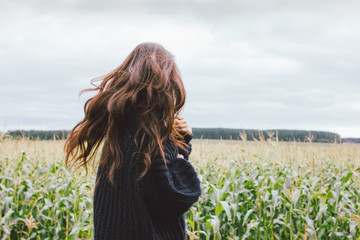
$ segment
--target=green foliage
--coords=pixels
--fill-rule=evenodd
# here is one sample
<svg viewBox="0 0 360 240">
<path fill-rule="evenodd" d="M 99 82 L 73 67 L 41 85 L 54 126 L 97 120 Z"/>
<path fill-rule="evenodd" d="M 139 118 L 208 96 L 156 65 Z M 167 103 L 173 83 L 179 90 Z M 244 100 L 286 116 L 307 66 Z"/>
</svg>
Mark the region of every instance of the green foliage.
<svg viewBox="0 0 360 240">
<path fill-rule="evenodd" d="M 63 164 L 59 162 L 52 164 L 48 167 L 44 167 L 40 162 L 30 158 L 23 152 L 15 168 L 9 167 L 9 161 L 14 161 L 6 158 L 1 160 L 0 168 L 1 224 L 1 228 L 0 239 L 89 239 L 92 235 L 92 200 L 90 192 L 92 185 L 88 180 L 78 178 L 74 179 L 69 171 L 64 168 Z"/>
<path fill-rule="evenodd" d="M 279 164 L 268 164 L 261 161 L 254 163 L 245 163 L 240 169 L 234 160 L 227 171 L 222 174 L 215 174 L 213 168 L 201 168 L 201 174 L 203 193 L 200 200 L 186 215 L 190 234 L 195 239 L 303 239 L 306 235 L 307 239 L 354 239 L 360 237 L 359 225 L 357 221 L 359 213 L 359 190 L 354 178 L 358 179 L 358 172 L 349 170 L 341 171 L 336 166 L 329 162 L 321 168 L 296 167 L 286 166 Z"/>
<path fill-rule="evenodd" d="M 309 167 L 305 159 L 292 159 L 286 164 L 270 163 L 267 145 L 260 143 L 254 147 L 260 151 L 252 154 L 251 163 L 247 154 L 252 145 L 243 145 L 238 159 L 226 160 L 219 158 L 211 159 L 207 154 L 206 158 L 194 160 L 202 185 L 202 194 L 199 200 L 186 214 L 188 239 L 238 239 L 360 239 L 360 208 L 359 171 L 348 161 L 343 168 L 329 159 L 323 159 L 322 163 Z M 93 239 L 92 206 L 92 189 L 94 184 L 93 173 L 86 177 L 77 172 L 71 172 L 64 167 L 61 156 L 58 161 L 51 154 L 45 155 L 51 160 L 41 160 L 30 158 L 24 151 L 16 157 L 5 157 L 5 150 L 0 158 L 0 239 Z M 53 145 L 48 144 L 48 148 L 35 149 L 39 152 L 50 151 Z M 6 149 L 10 149 L 19 142 L 8 142 Z M 59 141 L 51 141 L 54 145 Z M 343 150 L 342 155 L 347 154 Z"/>
</svg>

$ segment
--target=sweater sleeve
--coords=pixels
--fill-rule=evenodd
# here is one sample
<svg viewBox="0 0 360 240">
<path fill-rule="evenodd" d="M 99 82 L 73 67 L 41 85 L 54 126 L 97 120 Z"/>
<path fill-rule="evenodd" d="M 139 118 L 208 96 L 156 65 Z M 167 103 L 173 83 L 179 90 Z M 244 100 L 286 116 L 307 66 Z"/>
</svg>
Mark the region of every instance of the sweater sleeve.
<svg viewBox="0 0 360 240">
<path fill-rule="evenodd" d="M 192 144 L 190 142 L 193 137 L 192 133 L 191 135 L 185 135 L 184 140 L 186 141 L 184 142 L 188 144 L 188 146 L 184 149 L 178 148 L 179 154 L 182 154 L 184 157 L 184 159 L 188 160 L 192 150 Z"/>
<path fill-rule="evenodd" d="M 183 158 L 177 158 L 177 149 L 174 145 L 168 144 L 165 148 L 165 156 L 167 164 L 165 165 L 161 158 L 155 159 L 149 171 L 144 178 L 144 197 L 145 203 L 150 214 L 154 218 L 168 218 L 180 216 L 186 212 L 198 199 L 201 194 L 200 181 L 194 168 L 190 163 L 190 162 Z"/>
</svg>

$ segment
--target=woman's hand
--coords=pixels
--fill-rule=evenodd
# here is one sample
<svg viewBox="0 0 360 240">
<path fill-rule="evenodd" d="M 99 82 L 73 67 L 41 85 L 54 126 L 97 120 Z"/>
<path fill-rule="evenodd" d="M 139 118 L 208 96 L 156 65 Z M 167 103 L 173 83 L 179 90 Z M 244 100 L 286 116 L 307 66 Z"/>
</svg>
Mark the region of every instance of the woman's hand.
<svg viewBox="0 0 360 240">
<path fill-rule="evenodd" d="M 174 125 L 175 128 L 181 133 L 183 133 L 187 135 L 191 135 L 192 133 L 192 128 L 189 126 L 184 117 L 179 116 L 175 116 Z"/>
<path fill-rule="evenodd" d="M 185 157 L 181 154 L 179 154 L 178 153 L 177 158 L 183 158 Z"/>
</svg>

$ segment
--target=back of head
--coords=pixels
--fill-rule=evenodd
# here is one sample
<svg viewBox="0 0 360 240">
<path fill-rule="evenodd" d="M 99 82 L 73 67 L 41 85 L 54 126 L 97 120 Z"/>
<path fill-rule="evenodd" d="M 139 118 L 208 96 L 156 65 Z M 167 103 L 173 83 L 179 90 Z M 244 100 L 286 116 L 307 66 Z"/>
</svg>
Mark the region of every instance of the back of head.
<svg viewBox="0 0 360 240">
<path fill-rule="evenodd" d="M 139 178 L 143 177 L 149 169 L 153 158 L 159 154 L 164 158 L 163 143 L 168 139 L 181 147 L 185 146 L 179 140 L 180 135 L 173 126 L 175 115 L 180 112 L 185 102 L 185 91 L 180 74 L 173 57 L 164 47 L 156 43 L 142 43 L 135 48 L 121 65 L 110 73 L 100 78 L 101 83 L 94 88 L 81 91 L 99 91 L 96 95 L 87 101 L 84 108 L 85 118 L 73 128 L 65 144 L 66 158 L 66 163 L 72 162 L 72 165 L 85 166 L 92 159 L 103 139 L 107 143 L 103 145 L 100 165 L 109 166 L 109 178 L 112 182 L 116 168 L 121 167 L 123 159 L 121 145 L 122 137 L 130 122 L 136 122 L 138 127 L 134 139 L 144 163 L 144 169 Z"/>
<path fill-rule="evenodd" d="M 158 126 L 163 131 L 171 128 L 163 128 L 162 124 L 170 124 L 169 120 L 173 119 L 175 113 L 179 111 L 184 104 L 185 98 L 185 92 L 181 78 L 173 57 L 165 48 L 158 44 L 154 43 L 142 43 L 135 48 L 121 65 L 110 74 L 106 76 L 100 86 L 105 92 L 109 92 L 110 97 L 107 103 L 107 109 L 110 115 L 117 123 L 124 124 L 131 118 L 135 118 L 139 119 L 141 123 L 151 126 L 151 121 L 156 121 Z M 168 134 L 171 132 L 166 132 L 161 135 Z"/>
</svg>

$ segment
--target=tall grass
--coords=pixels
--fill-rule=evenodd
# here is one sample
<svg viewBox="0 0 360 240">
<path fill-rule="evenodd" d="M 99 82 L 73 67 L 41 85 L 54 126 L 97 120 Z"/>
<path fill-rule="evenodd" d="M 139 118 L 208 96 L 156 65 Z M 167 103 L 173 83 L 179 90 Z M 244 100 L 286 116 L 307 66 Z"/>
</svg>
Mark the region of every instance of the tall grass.
<svg viewBox="0 0 360 240">
<path fill-rule="evenodd" d="M 247 142 L 245 137 L 243 141 L 193 140 L 193 152 L 190 159 L 199 173 L 202 184 L 203 193 L 199 201 L 186 214 L 189 239 L 355 239 L 360 237 L 359 189 L 360 145 L 325 144 L 267 141 Z M 83 170 L 72 172 L 64 167 L 63 141 L 32 141 L 25 139 L 12 140 L 7 139 L 0 141 L 0 194 L 1 222 L 0 239 L 93 239 L 92 216 L 92 200 L 95 171 L 90 171 L 86 177 Z"/>
</svg>

